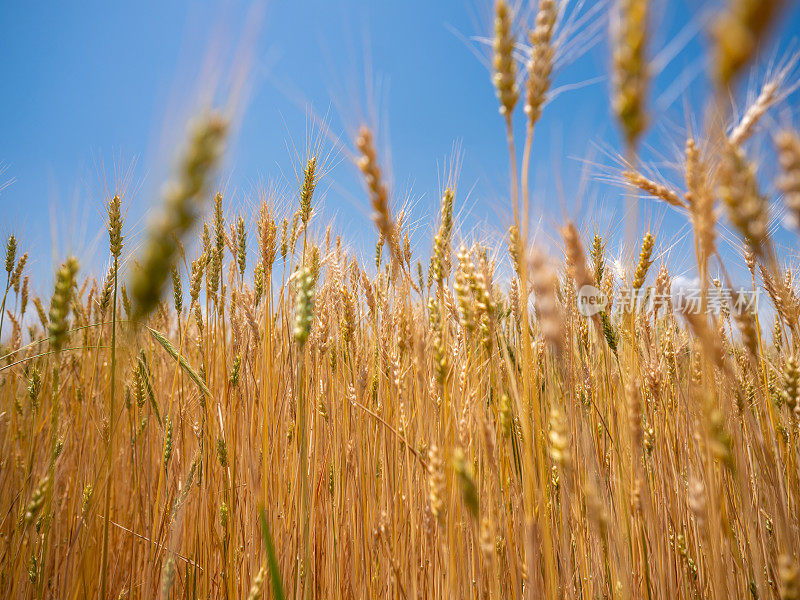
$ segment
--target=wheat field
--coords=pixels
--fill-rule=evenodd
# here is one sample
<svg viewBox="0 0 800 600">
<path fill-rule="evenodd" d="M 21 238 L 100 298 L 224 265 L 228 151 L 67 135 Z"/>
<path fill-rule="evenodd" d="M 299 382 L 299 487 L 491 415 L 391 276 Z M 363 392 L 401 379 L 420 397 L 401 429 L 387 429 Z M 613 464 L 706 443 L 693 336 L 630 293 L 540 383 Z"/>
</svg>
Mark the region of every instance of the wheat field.
<svg viewBox="0 0 800 600">
<path fill-rule="evenodd" d="M 7 598 L 748 598 L 800 599 L 800 293 L 795 279 L 796 255 L 777 248 L 772 238 L 772 211 L 800 219 L 800 134 L 765 115 L 778 111 L 793 83 L 783 71 L 760 83 L 751 103 L 738 113 L 730 107 L 731 90 L 746 78 L 781 9 L 777 1 L 728 0 L 710 27 L 712 85 L 696 129 L 686 133 L 680 179 L 653 180 L 637 158 L 642 134 L 649 126 L 648 0 L 620 0 L 612 9 L 612 101 L 625 146 L 618 174 L 626 202 L 663 202 L 690 226 L 698 284 L 689 303 L 673 294 L 671 265 L 656 258 L 669 241 L 650 231 L 635 231 L 636 255 L 625 265 L 611 260 L 606 233 L 583 229 L 565 216 L 557 249 L 540 244 L 532 229 L 530 178 L 533 134 L 548 101 L 563 2 L 539 0 L 529 29 L 520 19 L 521 7 L 498 0 L 493 9 L 492 74 L 501 116 L 493 115 L 509 144 L 507 245 L 497 251 L 487 240 L 462 243 L 454 236 L 459 195 L 445 188 L 434 237 L 413 251 L 408 220 L 393 196 L 373 125 L 360 127 L 349 144 L 375 224 L 375 259 L 361 260 L 320 216 L 315 189 L 324 178 L 323 157 L 312 150 L 298 167 L 303 177 L 286 198 L 264 193 L 255 214 L 233 214 L 216 185 L 230 125 L 224 110 L 197 114 L 143 243 L 128 248 L 123 191 L 105 198 L 109 270 L 97 278 L 80 270 L 80 257 L 64 257 L 51 295 L 33 296 L 26 241 L 11 234 L 6 244 L 0 346 L 0 596 Z M 721 228 L 735 233 L 748 285 L 737 290 L 718 248 Z M 748 141 L 763 129 L 777 159 L 762 165 Z"/>
</svg>

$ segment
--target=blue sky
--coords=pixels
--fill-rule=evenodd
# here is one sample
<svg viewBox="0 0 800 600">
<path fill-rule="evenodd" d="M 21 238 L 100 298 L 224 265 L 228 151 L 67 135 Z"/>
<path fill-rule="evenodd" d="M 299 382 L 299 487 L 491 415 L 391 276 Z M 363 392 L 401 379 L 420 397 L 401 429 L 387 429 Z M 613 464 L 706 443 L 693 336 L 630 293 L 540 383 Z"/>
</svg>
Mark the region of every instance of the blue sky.
<svg viewBox="0 0 800 600">
<path fill-rule="evenodd" d="M 16 232 L 37 276 L 46 282 L 54 263 L 71 250 L 91 269 L 102 270 L 105 239 L 101 233 L 105 178 L 113 187 L 114 173 L 127 173 L 129 248 L 134 248 L 182 141 L 187 119 L 207 97 L 235 108 L 236 125 L 221 178 L 229 211 L 252 211 L 257 183 L 273 181 L 295 201 L 295 173 L 307 139 L 321 136 L 312 116 L 325 119 L 331 135 L 321 137 L 330 168 L 319 188 L 320 224 L 333 223 L 345 242 L 369 256 L 375 240 L 366 197 L 347 155 L 351 133 L 364 118 L 378 129 L 384 161 L 391 170 L 395 203 L 410 201 L 421 255 L 426 255 L 442 183 L 455 146 L 460 162 L 456 208 L 463 237 L 484 231 L 498 240 L 509 221 L 506 142 L 485 58 L 489 51 L 474 38 L 492 30 L 489 3 L 452 1 L 274 0 L 263 7 L 234 2 L 79 2 L 3 3 L 0 7 L 1 37 L 0 160 L 5 166 L 0 182 L 11 181 L 0 193 L 0 235 Z M 568 215 L 590 229 L 619 233 L 623 207 L 622 190 L 606 181 L 620 166 L 615 156 L 621 149 L 609 102 L 607 23 L 597 23 L 596 43 L 571 35 L 565 47 L 573 59 L 558 71 L 554 86 L 565 91 L 545 109 L 534 144 L 534 219 L 544 243 L 552 243 L 555 226 Z M 644 158 L 668 180 L 678 180 L 671 167 L 678 160 L 690 114 L 702 108 L 705 90 L 704 19 L 712 4 L 671 0 L 654 3 L 652 55 L 662 60 L 649 97 L 653 122 L 642 148 Z M 659 245 L 679 271 L 691 268 L 683 216 L 649 202 L 642 202 L 639 221 L 659 232 Z M 757 73 L 787 54 L 800 27 L 800 13 L 795 6 L 785 14 Z M 767 125 L 798 122 L 796 93 Z M 767 152 L 769 138 L 752 142 L 755 152 Z M 246 93 L 232 93 L 243 74 Z M 595 17 L 582 27 L 591 31 Z"/>
</svg>

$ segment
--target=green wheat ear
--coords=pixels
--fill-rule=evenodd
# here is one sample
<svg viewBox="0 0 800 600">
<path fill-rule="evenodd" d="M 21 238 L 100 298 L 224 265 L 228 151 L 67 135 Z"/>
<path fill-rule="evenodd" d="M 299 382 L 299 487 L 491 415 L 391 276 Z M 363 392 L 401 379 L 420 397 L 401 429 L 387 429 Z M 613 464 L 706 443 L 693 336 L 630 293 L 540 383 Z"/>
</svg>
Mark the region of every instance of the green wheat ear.
<svg viewBox="0 0 800 600">
<path fill-rule="evenodd" d="M 5 268 L 6 272 L 10 275 L 14 268 L 17 246 L 17 241 L 16 237 L 12 234 L 9 238 L 7 242 L 5 264 Z"/>
<path fill-rule="evenodd" d="M 302 349 L 309 336 L 311 325 L 313 320 L 314 298 L 314 275 L 311 268 L 306 267 L 302 267 L 298 272 L 296 276 L 296 283 L 297 287 L 296 296 L 295 316 L 293 334 L 298 346 Z"/>
<path fill-rule="evenodd" d="M 161 333 L 148 327 L 148 329 L 152 336 L 167 352 L 171 357 L 177 361 L 181 367 L 192 380 L 200 389 L 203 394 L 210 397 L 211 393 L 202 379 L 183 356 L 178 353 L 178 352 L 165 336 Z"/>
<path fill-rule="evenodd" d="M 67 320 L 71 304 L 72 294 L 76 275 L 79 267 L 77 259 L 70 256 L 57 272 L 54 292 L 51 301 L 48 324 L 51 348 L 56 351 L 61 351 L 67 335 Z"/>
<path fill-rule="evenodd" d="M 164 287 L 176 258 L 180 241 L 194 226 L 199 216 L 202 194 L 221 155 L 227 130 L 227 121 L 219 114 L 213 113 L 200 120 L 193 126 L 189 145 L 182 159 L 176 179 L 167 186 L 161 215 L 150 228 L 140 260 L 141 267 L 134 270 L 131 285 L 132 298 L 134 306 L 133 319 L 139 320 L 147 316 L 156 306 L 162 296 Z"/>
</svg>

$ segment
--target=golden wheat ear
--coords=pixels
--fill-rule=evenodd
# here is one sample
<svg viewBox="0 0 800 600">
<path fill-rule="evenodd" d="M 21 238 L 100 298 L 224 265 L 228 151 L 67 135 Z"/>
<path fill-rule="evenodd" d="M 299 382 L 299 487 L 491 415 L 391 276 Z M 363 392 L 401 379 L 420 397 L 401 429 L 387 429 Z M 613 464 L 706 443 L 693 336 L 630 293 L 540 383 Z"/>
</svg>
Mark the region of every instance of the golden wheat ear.
<svg viewBox="0 0 800 600">
<path fill-rule="evenodd" d="M 495 27 L 494 46 L 493 79 L 500 105 L 499 112 L 509 121 L 519 96 L 516 80 L 516 65 L 513 55 L 515 44 L 515 40 L 512 33 L 513 18 L 512 11 L 506 0 L 498 0 L 495 4 Z"/>
<path fill-rule="evenodd" d="M 623 131 L 629 149 L 634 148 L 647 125 L 647 116 L 645 107 L 649 76 L 646 54 L 646 46 L 648 39 L 648 22 L 649 4 L 648 0 L 620 0 L 617 4 L 617 20 L 613 59 L 614 93 L 613 106 Z"/>
<path fill-rule="evenodd" d="M 750 0 L 728 0 L 724 9 L 717 17 L 712 27 L 712 36 L 714 41 L 713 58 L 716 79 L 719 85 L 724 88 L 730 87 L 756 55 L 783 3 L 779 0 L 766 0 L 762 2 L 754 2 Z"/>
<path fill-rule="evenodd" d="M 795 227 L 800 228 L 800 136 L 796 131 L 784 130 L 777 135 L 775 141 L 779 155 L 779 160 L 782 172 L 777 182 L 777 186 L 783 194 L 786 207 L 794 221 Z"/>
</svg>

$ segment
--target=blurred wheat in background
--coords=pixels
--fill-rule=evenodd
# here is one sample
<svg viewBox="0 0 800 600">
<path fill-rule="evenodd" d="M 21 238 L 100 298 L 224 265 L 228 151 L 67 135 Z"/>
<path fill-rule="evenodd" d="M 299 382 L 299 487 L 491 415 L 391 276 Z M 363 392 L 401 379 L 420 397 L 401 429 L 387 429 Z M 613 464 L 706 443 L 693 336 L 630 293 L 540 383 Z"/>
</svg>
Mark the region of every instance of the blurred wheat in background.
<svg viewBox="0 0 800 600">
<path fill-rule="evenodd" d="M 675 300 L 670 266 L 659 250 L 671 242 L 635 227 L 637 254 L 623 263 L 607 255 L 607 233 L 582 230 L 566 217 L 556 251 L 533 236 L 530 181 L 533 134 L 547 107 L 566 3 L 552 0 L 521 6 L 498 0 L 494 7 L 491 76 L 496 95 L 509 153 L 507 248 L 498 251 L 487 241 L 459 242 L 454 235 L 460 199 L 454 185 L 444 189 L 434 237 L 415 253 L 407 217 L 394 196 L 373 123 L 357 128 L 350 151 L 375 218 L 376 257 L 362 262 L 320 217 L 317 188 L 326 175 L 326 156 L 318 146 L 302 159 L 297 190 L 263 193 L 256 214 L 232 214 L 217 183 L 231 116 L 211 109 L 197 116 L 141 246 L 128 247 L 123 189 L 106 197 L 109 268 L 99 281 L 79 269 L 80 257 L 67 257 L 55 274 L 53 295 L 31 298 L 25 239 L 7 238 L 0 330 L 0 596 L 7 598 L 769 598 L 800 599 L 800 298 L 795 276 L 797 255 L 778 250 L 772 239 L 771 210 L 800 219 L 800 135 L 788 124 L 763 119 L 789 96 L 793 63 L 774 71 L 740 115 L 731 108 L 732 89 L 745 78 L 781 9 L 779 1 L 729 0 L 715 18 L 712 30 L 712 80 L 705 106 L 686 135 L 680 182 L 654 180 L 638 156 L 641 137 L 655 118 L 648 110 L 650 10 L 648 0 L 620 0 L 612 9 L 613 107 L 625 146 L 617 177 L 632 202 L 661 201 L 683 217 L 693 233 L 698 284 L 691 304 Z M 737 289 L 717 248 L 723 226 L 736 233 L 750 281 Z M 760 165 L 747 142 L 763 127 L 774 143 L 774 164 Z"/>
</svg>

